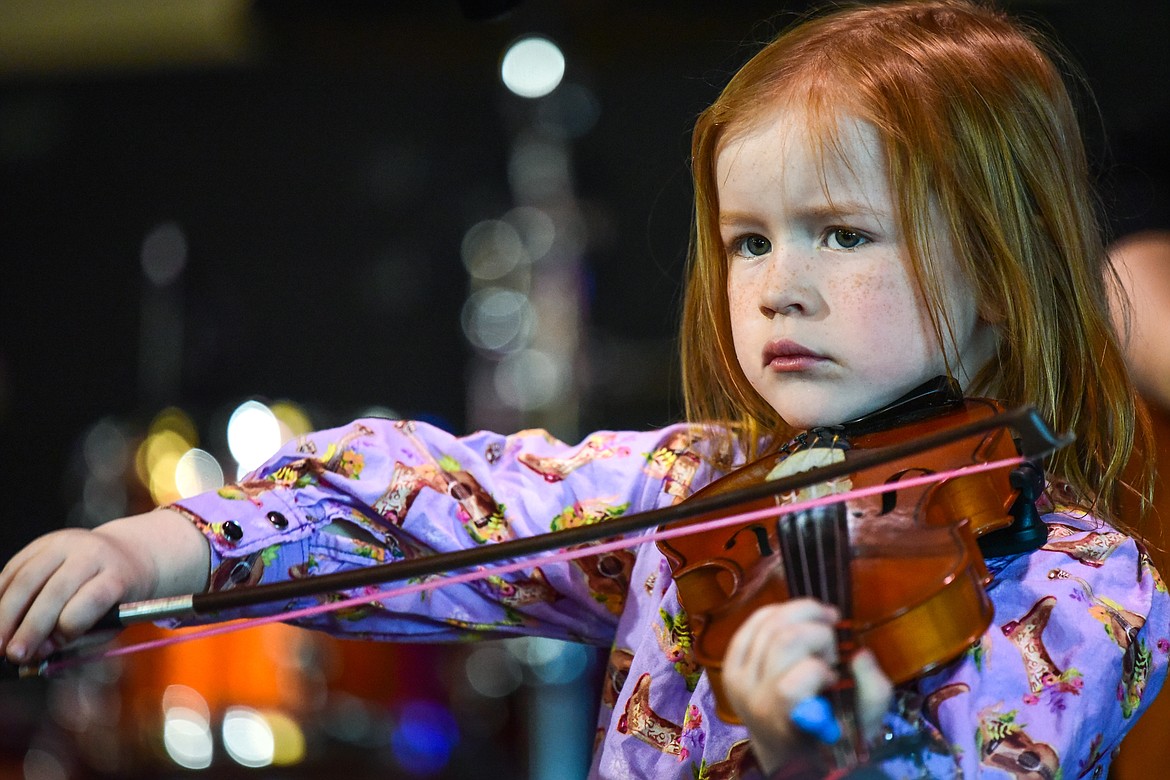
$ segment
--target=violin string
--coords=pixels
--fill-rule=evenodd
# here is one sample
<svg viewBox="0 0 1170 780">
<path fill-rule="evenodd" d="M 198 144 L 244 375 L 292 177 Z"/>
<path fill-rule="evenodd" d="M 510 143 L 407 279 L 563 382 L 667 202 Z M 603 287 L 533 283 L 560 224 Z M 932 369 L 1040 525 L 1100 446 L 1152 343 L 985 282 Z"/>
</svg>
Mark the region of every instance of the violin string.
<svg viewBox="0 0 1170 780">
<path fill-rule="evenodd" d="M 628 548 L 643 544 L 699 533 L 785 514 L 805 511 L 830 504 L 887 492 L 892 489 L 890 485 L 880 484 L 841 493 L 721 517 L 710 520 L 670 527 L 661 527 L 655 531 L 489 567 L 479 567 L 466 572 L 433 577 L 407 585 L 378 590 L 371 589 L 357 596 L 259 617 L 243 619 L 176 633 L 167 637 L 120 646 L 93 653 L 83 653 L 41 664 L 35 673 L 45 677 L 76 666 L 278 622 L 290 622 L 352 607 L 367 606 L 375 602 L 432 590 L 445 586 L 462 584 L 536 567 Z M 1025 461 L 1024 457 L 1014 457 L 906 479 L 898 482 L 897 489 L 905 489 L 1015 465 Z"/>
<path fill-rule="evenodd" d="M 824 519 L 830 508 L 824 507 L 810 511 L 809 521 L 813 526 L 814 537 L 816 542 L 820 576 L 820 592 L 817 598 L 824 602 L 834 603 L 838 606 L 841 606 L 839 602 L 832 601 L 834 594 L 830 582 L 833 573 L 830 569 L 829 562 L 829 553 L 827 549 Z"/>
<path fill-rule="evenodd" d="M 839 587 L 843 578 L 840 566 L 840 558 L 839 549 L 841 541 L 837 534 L 834 509 L 839 504 L 826 506 L 816 510 L 818 554 L 821 559 L 822 592 L 820 601 L 831 603 L 841 609 L 843 619 L 850 616 L 844 612 L 846 605 Z M 832 537 L 826 537 L 826 517 L 831 514 L 833 518 Z M 837 446 L 841 436 L 839 432 L 834 432 L 832 446 Z M 833 559 L 831 569 L 827 560 L 831 555 Z M 831 580 L 836 577 L 835 583 Z"/>
<path fill-rule="evenodd" d="M 843 572 L 848 573 L 849 545 L 850 546 L 847 511 L 843 508 L 835 512 L 833 525 L 836 542 L 836 555 L 837 561 L 836 570 L 839 574 Z M 838 581 L 838 593 L 841 605 L 850 618 L 853 604 L 852 595 L 852 583 L 850 577 L 841 575 Z"/>
<path fill-rule="evenodd" d="M 818 600 L 824 601 L 826 594 L 820 581 L 823 576 L 824 567 L 816 565 L 817 561 L 813 560 L 809 553 L 810 542 L 808 537 L 812 536 L 812 543 L 816 548 L 815 553 L 819 558 L 822 554 L 817 533 L 815 516 L 817 509 L 801 511 L 797 525 L 799 542 L 805 583 L 804 595 L 813 596 Z"/>
</svg>

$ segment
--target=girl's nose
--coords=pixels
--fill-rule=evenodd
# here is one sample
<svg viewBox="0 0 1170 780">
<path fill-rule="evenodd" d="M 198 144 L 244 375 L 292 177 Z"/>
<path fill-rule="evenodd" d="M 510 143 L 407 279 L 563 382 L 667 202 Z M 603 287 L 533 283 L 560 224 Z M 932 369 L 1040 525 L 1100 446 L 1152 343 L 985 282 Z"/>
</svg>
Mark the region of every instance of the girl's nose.
<svg viewBox="0 0 1170 780">
<path fill-rule="evenodd" d="M 803 313 L 804 309 L 802 305 L 796 302 L 792 302 L 779 308 L 774 308 L 770 305 L 764 304 L 760 305 L 760 310 L 767 318 L 771 319 L 778 315 L 785 316 L 794 316 Z"/>
<path fill-rule="evenodd" d="M 819 297 L 815 288 L 805 274 L 800 273 L 799 268 L 790 260 L 777 257 L 765 279 L 761 291 L 759 310 L 766 317 L 771 319 L 778 315 L 783 316 L 806 316 L 812 314 L 818 305 Z"/>
</svg>

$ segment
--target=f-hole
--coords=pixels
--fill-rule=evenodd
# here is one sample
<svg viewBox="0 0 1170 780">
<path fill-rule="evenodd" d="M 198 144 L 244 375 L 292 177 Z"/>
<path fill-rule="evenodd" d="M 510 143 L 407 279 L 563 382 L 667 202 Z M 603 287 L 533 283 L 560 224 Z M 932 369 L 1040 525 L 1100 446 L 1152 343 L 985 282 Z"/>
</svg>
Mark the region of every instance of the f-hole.
<svg viewBox="0 0 1170 780">
<path fill-rule="evenodd" d="M 924 476 L 934 473 L 933 470 L 917 467 L 897 472 L 886 480 L 886 484 L 892 484 L 897 482 L 907 476 Z M 896 508 L 897 502 L 897 489 L 882 492 L 881 497 L 881 507 L 879 515 L 885 515 L 891 512 Z"/>
<path fill-rule="evenodd" d="M 758 551 L 760 552 L 761 557 L 769 557 L 776 553 L 770 546 L 767 531 L 763 526 L 756 524 L 752 524 L 739 529 L 725 544 L 725 549 L 729 550 L 736 545 L 736 538 L 741 532 L 748 531 L 754 535 Z"/>
</svg>

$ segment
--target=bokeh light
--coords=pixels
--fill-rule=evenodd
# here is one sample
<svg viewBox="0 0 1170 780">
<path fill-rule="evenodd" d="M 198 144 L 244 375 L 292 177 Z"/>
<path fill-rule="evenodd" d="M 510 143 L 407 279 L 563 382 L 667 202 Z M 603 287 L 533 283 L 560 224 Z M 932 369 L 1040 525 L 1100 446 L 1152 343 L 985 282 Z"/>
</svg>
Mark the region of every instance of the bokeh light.
<svg viewBox="0 0 1170 780">
<path fill-rule="evenodd" d="M 426 701 L 411 701 L 402 706 L 399 718 L 390 738 L 396 763 L 407 772 L 414 775 L 427 776 L 435 774 L 446 766 L 458 737 L 458 729 L 454 718 L 450 712 L 438 703 Z"/>
<path fill-rule="evenodd" d="M 175 485 L 179 496 L 185 498 L 222 487 L 224 483 L 224 476 L 222 468 L 214 456 L 207 451 L 197 448 L 191 448 L 181 455 L 176 465 L 175 476 Z"/>
<path fill-rule="evenodd" d="M 248 707 L 236 706 L 227 709 L 222 726 L 223 747 L 231 759 L 244 767 L 257 768 L 272 765 L 275 754 L 275 742 L 273 732 L 266 719 L 258 712 Z"/>
<path fill-rule="evenodd" d="M 306 742 L 304 732 L 296 720 L 286 714 L 278 712 L 264 712 L 263 716 L 271 731 L 273 739 L 273 758 L 272 763 L 277 766 L 288 766 L 301 762 L 306 756 Z"/>
<path fill-rule="evenodd" d="M 558 46 L 548 39 L 538 36 L 529 36 L 516 41 L 506 50 L 501 62 L 501 78 L 506 87 L 516 95 L 527 98 L 538 98 L 549 94 L 560 84 L 565 72 L 565 58 Z"/>
<path fill-rule="evenodd" d="M 596 95 L 589 89 L 581 84 L 563 83 L 549 100 L 542 101 L 537 112 L 539 127 L 546 133 L 571 138 L 579 138 L 587 134 L 596 125 L 601 113 L 601 104 Z"/>
<path fill-rule="evenodd" d="M 568 370 L 563 360 L 544 351 L 535 349 L 525 349 L 505 357 L 497 366 L 494 373 L 494 383 L 497 395 L 508 406 L 525 411 L 530 411 L 546 406 L 563 393 L 568 381 Z"/>
<path fill-rule="evenodd" d="M 391 420 L 398 420 L 402 419 L 402 414 L 394 408 L 383 405 L 376 404 L 364 407 L 356 415 L 357 418 L 379 418 Z"/>
<path fill-rule="evenodd" d="M 26 780 L 68 780 L 70 774 L 59 758 L 48 750 L 35 747 L 28 750 L 24 757 L 23 764 L 23 775 Z"/>
<path fill-rule="evenodd" d="M 520 264 L 529 262 L 529 257 L 519 233 L 513 225 L 501 220 L 484 220 L 471 227 L 464 236 L 461 247 L 461 257 L 468 272 L 473 278 L 490 281 L 498 279 L 508 274 Z"/>
<path fill-rule="evenodd" d="M 214 753 L 213 739 L 210 727 L 210 714 L 206 701 L 198 692 L 188 686 L 169 685 L 163 693 L 162 704 L 164 717 L 163 738 L 165 752 L 176 764 L 187 769 L 205 769 L 211 765 Z"/>
<path fill-rule="evenodd" d="M 169 221 L 154 226 L 144 239 L 140 256 L 143 272 L 150 282 L 157 287 L 163 287 L 174 281 L 182 273 L 187 261 L 188 246 L 185 234 L 177 223 Z"/>
<path fill-rule="evenodd" d="M 272 403 L 271 410 L 277 420 L 280 433 L 280 443 L 283 444 L 292 439 L 310 433 L 313 429 L 313 424 L 307 412 L 300 405 L 288 400 Z"/>
<path fill-rule="evenodd" d="M 523 682 L 522 670 L 515 656 L 507 651 L 500 643 L 486 643 L 471 652 L 465 661 L 465 673 L 471 687 L 482 696 L 489 698 L 501 698 L 515 692 Z"/>
<path fill-rule="evenodd" d="M 476 292 L 465 302 L 462 313 L 462 325 L 467 339 L 478 348 L 491 352 L 506 353 L 521 347 L 527 341 L 533 322 L 533 311 L 528 297 L 519 291 L 495 287 L 491 287 Z"/>
<path fill-rule="evenodd" d="M 129 451 L 128 442 L 120 427 L 109 418 L 98 420 L 86 433 L 82 445 L 86 466 L 90 473 L 102 479 L 111 480 L 121 478 L 126 468 Z"/>
<path fill-rule="evenodd" d="M 120 424 L 109 418 L 103 418 L 91 426 L 82 437 L 81 447 L 85 468 L 79 505 L 80 515 L 75 515 L 77 523 L 84 527 L 90 527 L 126 514 L 129 504 L 126 478 L 132 452 L 131 446 Z"/>
<path fill-rule="evenodd" d="M 557 235 L 556 226 L 552 218 L 543 210 L 529 206 L 522 206 L 511 209 L 504 217 L 504 222 L 510 225 L 516 230 L 530 261 L 538 261 L 546 255 L 552 247 Z"/>
<path fill-rule="evenodd" d="M 227 427 L 227 437 L 229 450 L 238 464 L 237 479 L 260 465 L 273 454 L 281 445 L 281 432 L 278 419 L 271 409 L 263 403 L 252 400 L 243 403 L 232 412 Z"/>
<path fill-rule="evenodd" d="M 528 133 L 518 138 L 513 145 L 508 162 L 508 173 L 509 183 L 517 199 L 522 202 L 533 203 L 561 199 L 572 192 L 572 167 L 568 149 L 562 143 L 537 134 Z"/>
<path fill-rule="evenodd" d="M 508 642 L 508 652 L 535 675 L 544 684 L 564 684 L 576 680 L 587 668 L 589 661 L 588 651 L 580 644 L 542 637 L 523 637 Z"/>
<path fill-rule="evenodd" d="M 148 487 L 153 501 L 157 504 L 169 503 L 181 497 L 176 481 L 176 470 L 181 456 L 198 443 L 196 428 L 189 416 L 180 409 L 172 407 L 162 410 L 153 420 L 144 439 L 139 446 L 136 455 L 136 471 L 141 482 Z"/>
</svg>

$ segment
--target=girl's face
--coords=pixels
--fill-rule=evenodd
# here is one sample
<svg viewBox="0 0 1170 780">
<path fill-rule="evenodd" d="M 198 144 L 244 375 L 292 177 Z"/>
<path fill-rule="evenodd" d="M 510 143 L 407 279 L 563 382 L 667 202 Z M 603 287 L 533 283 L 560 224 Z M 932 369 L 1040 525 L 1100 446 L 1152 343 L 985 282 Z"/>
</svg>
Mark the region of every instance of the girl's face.
<svg viewBox="0 0 1170 780">
<path fill-rule="evenodd" d="M 812 139 L 804 111 L 786 107 L 772 110 L 769 118 L 726 142 L 716 161 L 721 236 L 728 260 L 728 291 L 733 340 L 740 366 L 753 387 L 791 427 L 802 428 L 841 423 L 877 409 L 933 377 L 946 373 L 946 362 L 913 273 L 904 238 L 900 233 L 879 138 L 873 126 L 844 114 L 839 118 L 840 149 L 821 152 Z M 995 354 L 994 330 L 978 317 L 974 291 L 960 272 L 950 241 L 939 237 L 930 248 L 942 273 L 943 304 L 953 326 L 955 343 L 947 348 L 953 373 L 963 385 Z"/>
</svg>

